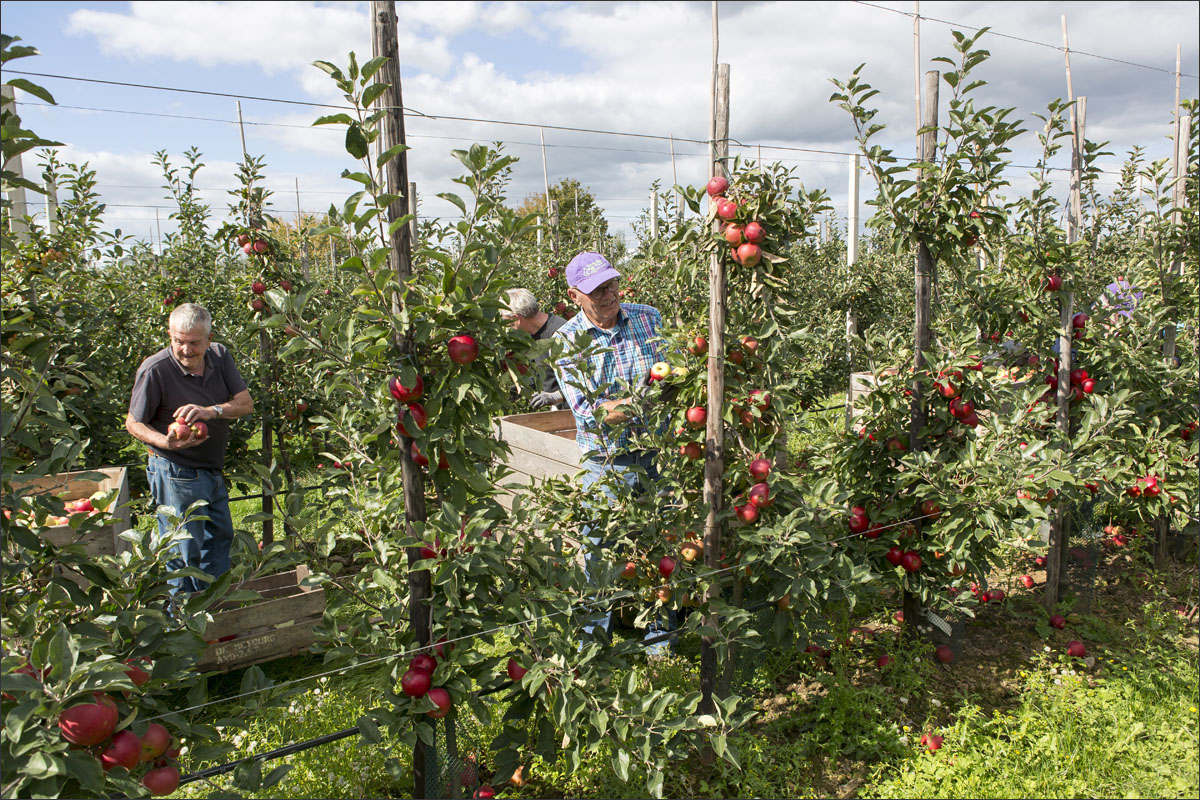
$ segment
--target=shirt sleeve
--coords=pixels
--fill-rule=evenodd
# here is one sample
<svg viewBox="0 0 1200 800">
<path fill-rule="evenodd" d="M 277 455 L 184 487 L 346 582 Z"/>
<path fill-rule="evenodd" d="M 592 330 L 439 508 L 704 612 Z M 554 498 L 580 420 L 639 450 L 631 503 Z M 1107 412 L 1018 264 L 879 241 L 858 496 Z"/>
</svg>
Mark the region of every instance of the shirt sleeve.
<svg viewBox="0 0 1200 800">
<path fill-rule="evenodd" d="M 149 424 L 153 419 L 162 399 L 161 389 L 153 378 L 152 371 L 144 367 L 139 367 L 136 375 L 128 412 L 136 421 Z"/>
<path fill-rule="evenodd" d="M 220 360 L 223 379 L 230 393 L 230 400 L 234 396 L 247 389 L 248 387 L 237 367 L 231 352 L 226 347 L 223 351 L 223 356 Z"/>
</svg>

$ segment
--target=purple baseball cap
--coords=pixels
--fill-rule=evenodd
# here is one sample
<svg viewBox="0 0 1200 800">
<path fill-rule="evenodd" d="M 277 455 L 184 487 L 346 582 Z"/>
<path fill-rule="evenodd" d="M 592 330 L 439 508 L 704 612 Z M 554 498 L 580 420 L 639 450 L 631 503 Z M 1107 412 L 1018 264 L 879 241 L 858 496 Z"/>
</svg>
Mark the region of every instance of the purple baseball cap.
<svg viewBox="0 0 1200 800">
<path fill-rule="evenodd" d="M 589 294 L 599 286 L 614 278 L 619 278 L 620 274 L 603 255 L 595 252 L 584 252 L 575 256 L 566 267 L 566 278 L 569 287 L 576 288 L 585 293 Z"/>
</svg>

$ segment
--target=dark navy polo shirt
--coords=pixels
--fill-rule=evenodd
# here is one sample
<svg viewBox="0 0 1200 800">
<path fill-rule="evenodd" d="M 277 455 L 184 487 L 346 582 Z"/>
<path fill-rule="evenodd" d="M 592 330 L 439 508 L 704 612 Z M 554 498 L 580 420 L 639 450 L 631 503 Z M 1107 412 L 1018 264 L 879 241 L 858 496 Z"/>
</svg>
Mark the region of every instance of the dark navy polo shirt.
<svg viewBox="0 0 1200 800">
<path fill-rule="evenodd" d="M 240 374 L 229 351 L 222 344 L 212 343 L 206 351 L 203 376 L 188 373 L 173 356 L 169 346 L 144 360 L 138 368 L 128 411 L 132 417 L 165 435 L 177 409 L 188 404 L 207 406 L 227 403 L 237 394 L 247 389 L 247 385 Z M 205 421 L 209 431 L 208 441 L 193 448 L 166 451 L 150 446 L 152 451 L 181 466 L 218 470 L 222 469 L 229 438 L 229 421 L 221 418 Z"/>
</svg>

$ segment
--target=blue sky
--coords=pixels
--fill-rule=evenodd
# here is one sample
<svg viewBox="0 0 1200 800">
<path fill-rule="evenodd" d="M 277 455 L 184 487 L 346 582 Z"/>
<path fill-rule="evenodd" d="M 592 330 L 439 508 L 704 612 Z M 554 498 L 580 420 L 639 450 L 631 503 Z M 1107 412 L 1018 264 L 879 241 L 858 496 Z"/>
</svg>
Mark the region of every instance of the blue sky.
<svg viewBox="0 0 1200 800">
<path fill-rule="evenodd" d="M 405 103 L 425 113 L 693 138 L 707 134 L 711 6 L 705 2 L 615 3 L 398 3 Z M 331 82 L 308 64 L 317 58 L 344 64 L 348 50 L 370 55 L 368 4 L 292 2 L 149 3 L 3 2 L 3 31 L 39 48 L 41 56 L 10 63 L 17 70 L 319 102 L 339 101 Z M 732 137 L 752 146 L 742 153 L 791 165 L 808 188 L 825 187 L 844 218 L 848 160 L 842 155 L 773 150 L 774 145 L 844 152 L 852 149 L 850 120 L 830 103 L 831 77 L 844 77 L 865 61 L 864 78 L 881 90 L 879 118 L 890 126 L 883 139 L 910 155 L 913 124 L 913 25 L 913 3 L 722 3 L 720 60 L 732 64 Z M 1167 155 L 1176 43 L 1182 45 L 1184 74 L 1200 75 L 1200 5 L 1192 2 L 1092 3 L 921 2 L 920 14 L 964 26 L 989 26 L 1000 35 L 983 40 L 994 57 L 980 73 L 989 83 L 980 100 L 1011 107 L 1031 126 L 1048 101 L 1066 95 L 1060 16 L 1069 17 L 1074 91 L 1089 96 L 1089 138 L 1109 140 L 1114 171 L 1132 146 L 1143 145 L 1151 158 Z M 43 135 L 68 143 L 62 157 L 96 168 L 112 226 L 149 237 L 158 211 L 164 229 L 171 229 L 152 153 L 165 148 L 178 165 L 186 147 L 199 147 L 208 165 L 198 183 L 220 213 L 241 151 L 233 99 L 34 78 L 53 92 L 61 107 L 48 109 L 19 94 L 24 121 Z M 321 210 L 353 190 L 337 177 L 346 165 L 337 132 L 308 128 L 318 109 L 242 100 L 249 151 L 265 156 L 280 215 L 294 214 L 297 179 L 305 210 Z M 574 177 L 593 190 L 615 229 L 624 232 L 647 204 L 652 181 L 673 182 L 667 141 L 546 130 L 549 180 Z M 410 167 L 426 216 L 453 213 L 434 193 L 452 190 L 451 178 L 460 171 L 449 150 L 501 139 L 519 160 L 508 195 L 515 201 L 542 189 L 542 165 L 537 129 L 409 117 Z M 932 68 L 929 58 L 950 53 L 950 25 L 929 19 L 922 23 L 922 70 Z M 703 145 L 676 143 L 679 181 L 700 184 L 706 177 Z M 1016 160 L 1031 164 L 1033 135 L 1018 142 Z M 1197 97 L 1197 78 L 1185 77 L 1181 96 Z M 225 122 L 159 118 L 145 113 L 214 118 Z M 1022 170 L 1013 170 L 1014 194 L 1028 184 Z"/>
</svg>

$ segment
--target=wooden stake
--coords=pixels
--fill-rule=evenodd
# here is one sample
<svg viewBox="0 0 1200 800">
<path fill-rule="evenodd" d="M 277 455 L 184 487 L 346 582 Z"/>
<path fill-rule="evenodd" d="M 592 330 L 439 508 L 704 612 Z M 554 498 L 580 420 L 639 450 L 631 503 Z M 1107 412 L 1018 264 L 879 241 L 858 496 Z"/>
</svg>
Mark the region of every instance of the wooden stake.
<svg viewBox="0 0 1200 800">
<path fill-rule="evenodd" d="M 248 160 L 248 153 L 244 128 L 244 125 L 240 100 L 236 100 L 236 104 L 238 123 L 240 135 L 242 151 L 244 160 Z"/>
<path fill-rule="evenodd" d="M 678 180 L 674 146 L 673 133 L 670 136 L 670 150 L 673 181 L 673 187 L 678 186 Z M 681 193 L 675 189 L 676 213 L 677 223 L 682 221 L 683 217 L 683 203 Z"/>
<path fill-rule="evenodd" d="M 923 449 L 922 431 L 926 423 L 922 386 L 919 376 L 925 365 L 925 354 L 931 345 L 931 331 L 933 315 L 932 288 L 936 273 L 936 264 L 926 244 L 919 242 L 915 263 L 915 290 L 914 375 L 911 410 L 910 449 L 915 452 Z M 936 158 L 940 72 L 928 71 L 925 75 L 923 98 L 924 108 L 920 127 L 922 131 L 918 156 L 922 162 L 931 162 Z M 915 630 L 918 609 L 916 595 L 905 588 L 903 595 L 904 624 L 907 630 Z M 923 169 L 917 173 L 918 184 L 923 180 Z M 923 521 L 917 521 L 918 532 L 923 526 Z"/>
<path fill-rule="evenodd" d="M 57 219 L 58 208 L 57 191 L 57 187 L 54 175 L 46 175 L 44 184 L 46 196 L 47 230 L 51 236 L 56 235 L 58 230 Z"/>
<path fill-rule="evenodd" d="M 650 236 L 652 241 L 657 241 L 659 237 L 658 195 L 658 190 L 652 190 L 650 202 L 651 204 L 650 229 Z"/>
<path fill-rule="evenodd" d="M 300 245 L 301 265 L 303 279 L 307 283 L 310 279 L 310 272 L 308 243 L 302 232 L 302 215 L 298 177 L 295 177 L 295 184 L 296 202 L 297 214 L 296 221 L 297 237 Z"/>
<path fill-rule="evenodd" d="M 705 525 L 704 552 L 705 565 L 712 571 L 720 570 L 722 532 L 718 516 L 722 506 L 722 477 L 724 470 L 724 433 L 723 410 L 725 384 L 724 367 L 724 340 L 726 309 L 725 264 L 716 250 L 710 257 L 710 290 L 707 371 L 707 407 L 704 498 L 708 513 Z M 724 159 L 728 154 L 730 66 L 721 63 L 717 66 L 716 85 L 717 89 L 714 99 L 713 130 L 716 137 L 709 146 L 713 157 L 710 163 L 710 177 L 725 176 L 727 171 Z M 701 644 L 701 664 L 700 677 L 702 696 L 700 707 L 703 713 L 712 713 L 715 707 L 719 666 L 716 660 L 715 639 L 704 635 Z M 720 627 L 720 621 L 715 614 L 710 614 L 705 623 L 715 629 Z M 711 226 L 714 233 L 719 230 L 720 221 L 715 218 Z M 711 752 L 701 758 L 716 759 Z M 710 600 L 716 591 L 710 590 Z"/>
<path fill-rule="evenodd" d="M 412 219 L 409 224 L 410 232 L 410 246 L 416 247 L 417 238 L 417 224 L 418 202 L 417 183 L 409 181 L 408 186 L 408 211 L 412 215 Z"/>
<path fill-rule="evenodd" d="M 543 127 L 539 129 L 543 167 L 544 187 L 547 211 L 551 227 L 551 251 L 557 255 L 557 209 L 556 204 L 551 198 L 548 177 L 548 167 Z"/>
<path fill-rule="evenodd" d="M 860 175 L 860 154 L 854 154 L 849 157 L 848 216 L 846 259 L 847 263 L 847 280 L 852 278 L 857 259 L 858 245 L 858 227 Z M 853 346 L 852 341 L 856 333 L 856 318 L 853 301 L 848 301 L 847 306 L 845 327 L 846 333 L 846 353 L 848 369 L 850 374 L 846 397 L 845 424 L 847 431 L 851 427 L 853 416 Z"/>
<path fill-rule="evenodd" d="M 376 74 L 376 81 L 389 86 L 380 99 L 382 106 L 390 109 L 382 121 L 382 147 L 386 150 L 406 142 L 403 111 L 401 78 L 397 45 L 397 20 L 394 0 L 372 0 L 372 34 L 378 53 L 389 60 Z M 415 565 L 422 557 L 419 547 L 410 547 L 407 551 L 410 568 L 408 573 L 409 595 L 409 614 L 415 646 L 427 645 L 431 642 L 430 619 L 431 578 L 428 570 L 416 570 Z M 416 526 L 426 519 L 423 479 L 420 471 L 411 458 L 412 438 L 399 432 L 406 533 L 416 537 Z M 387 209 L 389 222 L 394 223 L 409 212 L 409 200 L 404 190 L 409 186 L 406 151 L 385 164 L 386 192 L 398 197 Z M 412 275 L 410 227 L 400 224 L 390 235 L 389 262 L 400 285 L 406 285 Z M 413 752 L 414 799 L 426 797 L 425 765 L 425 746 L 418 741 Z M 401 357 L 417 367 L 412 326 L 407 331 L 395 333 L 393 344 Z M 392 299 L 392 312 L 397 315 L 402 311 L 400 294 L 396 292 Z"/>
</svg>

